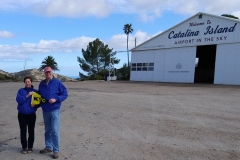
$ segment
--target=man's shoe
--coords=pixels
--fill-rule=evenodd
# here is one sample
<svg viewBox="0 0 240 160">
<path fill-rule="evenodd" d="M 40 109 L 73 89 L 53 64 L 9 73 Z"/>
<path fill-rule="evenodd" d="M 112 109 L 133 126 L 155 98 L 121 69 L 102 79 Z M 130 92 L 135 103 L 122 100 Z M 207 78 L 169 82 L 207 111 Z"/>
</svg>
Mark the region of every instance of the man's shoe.
<svg viewBox="0 0 240 160">
<path fill-rule="evenodd" d="M 26 154 L 27 153 L 27 149 L 25 148 L 23 148 L 21 152 L 22 154 Z"/>
<path fill-rule="evenodd" d="M 56 151 L 54 154 L 53 152 L 52 158 L 54 159 L 58 159 L 59 157 L 58 153 Z"/>
<path fill-rule="evenodd" d="M 40 153 L 43 154 L 52 152 L 52 150 L 45 148 L 42 150 L 40 150 Z"/>
<path fill-rule="evenodd" d="M 32 148 L 28 148 L 27 152 L 30 153 L 34 152 L 33 151 L 33 149 Z"/>
</svg>

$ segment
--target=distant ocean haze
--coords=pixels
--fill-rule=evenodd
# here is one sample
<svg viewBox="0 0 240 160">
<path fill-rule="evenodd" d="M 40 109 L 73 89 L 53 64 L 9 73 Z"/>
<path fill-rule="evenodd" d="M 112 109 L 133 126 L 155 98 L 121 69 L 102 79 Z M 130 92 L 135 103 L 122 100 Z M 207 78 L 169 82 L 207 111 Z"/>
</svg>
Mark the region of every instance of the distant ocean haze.
<svg viewBox="0 0 240 160">
<path fill-rule="evenodd" d="M 74 79 L 79 78 L 79 76 L 68 76 L 69 78 L 73 78 Z"/>
</svg>

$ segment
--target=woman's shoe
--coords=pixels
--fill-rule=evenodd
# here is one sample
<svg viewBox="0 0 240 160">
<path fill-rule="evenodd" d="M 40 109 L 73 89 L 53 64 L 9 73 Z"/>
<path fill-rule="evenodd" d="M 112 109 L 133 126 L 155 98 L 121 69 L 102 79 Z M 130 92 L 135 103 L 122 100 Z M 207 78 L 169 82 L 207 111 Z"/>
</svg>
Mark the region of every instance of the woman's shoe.
<svg viewBox="0 0 240 160">
<path fill-rule="evenodd" d="M 23 148 L 21 152 L 22 154 L 26 154 L 27 153 L 27 149 L 25 148 Z"/>
<path fill-rule="evenodd" d="M 26 152 L 31 153 L 33 152 L 32 148 L 28 148 L 28 151 Z"/>
</svg>

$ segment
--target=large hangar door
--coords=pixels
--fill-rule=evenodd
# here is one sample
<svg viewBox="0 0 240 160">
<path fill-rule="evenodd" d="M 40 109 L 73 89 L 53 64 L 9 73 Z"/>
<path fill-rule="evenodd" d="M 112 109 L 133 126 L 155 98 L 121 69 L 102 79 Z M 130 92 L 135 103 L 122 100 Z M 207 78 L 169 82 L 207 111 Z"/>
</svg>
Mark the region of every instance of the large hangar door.
<svg viewBox="0 0 240 160">
<path fill-rule="evenodd" d="M 195 72 L 194 83 L 209 83 L 213 84 L 214 82 L 215 61 L 216 57 L 216 45 L 206 45 L 204 46 L 197 46 L 196 61 Z"/>
</svg>

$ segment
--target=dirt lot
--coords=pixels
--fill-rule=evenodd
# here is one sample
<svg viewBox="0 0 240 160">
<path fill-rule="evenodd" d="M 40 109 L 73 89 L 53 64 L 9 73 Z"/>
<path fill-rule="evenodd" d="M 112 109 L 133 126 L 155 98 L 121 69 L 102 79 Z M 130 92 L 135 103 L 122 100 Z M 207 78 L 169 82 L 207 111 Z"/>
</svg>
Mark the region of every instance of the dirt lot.
<svg viewBox="0 0 240 160">
<path fill-rule="evenodd" d="M 78 160 L 78 159 L 85 160 L 200 160 L 204 159 L 217 160 L 240 160 L 240 86 L 232 86 L 193 84 L 148 83 L 132 82 L 124 82 L 86 81 L 84 82 L 69 82 L 65 83 L 69 93 L 68 99 L 64 101 L 61 110 L 61 126 L 60 130 L 61 138 L 61 150 L 59 159 Z M 44 128 L 41 108 L 37 112 L 37 119 L 35 131 L 36 135 L 34 146 L 34 153 L 24 155 L 20 153 L 21 149 L 15 97 L 18 89 L 24 86 L 24 83 L 9 83 L 0 83 L 0 159 L 27 160 L 37 160 L 50 159 L 51 154 L 45 155 L 40 154 L 39 150 L 44 148 Z M 35 88 L 38 88 L 38 82 L 34 82 Z"/>
</svg>

